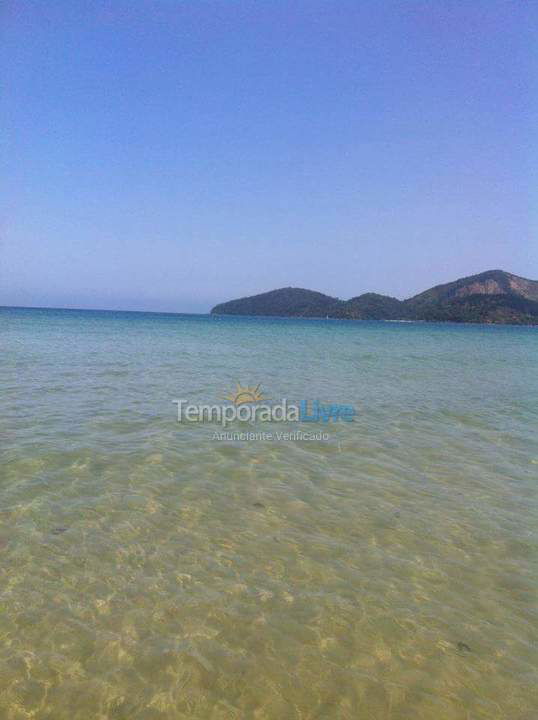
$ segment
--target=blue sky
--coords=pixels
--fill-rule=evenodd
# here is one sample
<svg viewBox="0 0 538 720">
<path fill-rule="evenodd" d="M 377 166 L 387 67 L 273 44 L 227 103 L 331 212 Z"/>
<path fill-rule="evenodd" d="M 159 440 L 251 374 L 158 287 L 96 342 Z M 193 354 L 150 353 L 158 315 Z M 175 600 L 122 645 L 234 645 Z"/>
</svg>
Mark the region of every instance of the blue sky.
<svg viewBox="0 0 538 720">
<path fill-rule="evenodd" d="M 0 74 L 3 88 L 0 110 L 3 161 L 0 251 L 0 304 L 206 312 L 215 302 L 289 285 L 311 288 L 344 298 L 372 290 L 404 298 L 439 282 L 497 267 L 538 279 L 537 204 L 531 205 L 531 166 L 536 163 L 537 79 L 536 4 L 518 1 L 428 2 L 267 1 L 142 0 L 33 2 L 4 0 L 1 12 Z"/>
</svg>

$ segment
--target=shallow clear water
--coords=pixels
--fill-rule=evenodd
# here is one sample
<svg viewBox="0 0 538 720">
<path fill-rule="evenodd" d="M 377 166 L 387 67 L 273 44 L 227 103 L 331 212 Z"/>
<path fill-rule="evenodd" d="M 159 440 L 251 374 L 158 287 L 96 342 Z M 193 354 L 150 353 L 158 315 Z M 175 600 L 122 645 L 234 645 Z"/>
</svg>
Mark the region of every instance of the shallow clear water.
<svg viewBox="0 0 538 720">
<path fill-rule="evenodd" d="M 225 318 L 147 314 L 4 309 L 0 311 L 0 443 L 0 718 L 45 720 L 134 719 L 304 720 L 317 719 L 531 720 L 538 706 L 538 438 L 538 328 Z M 196 403 L 219 403 L 239 382 L 260 386 L 270 399 L 310 399 L 356 405 L 355 422 L 326 425 L 329 441 L 215 441 L 213 424 L 178 424 L 172 399 L 185 398 Z M 312 430 L 312 425 L 291 423 L 271 429 Z"/>
</svg>

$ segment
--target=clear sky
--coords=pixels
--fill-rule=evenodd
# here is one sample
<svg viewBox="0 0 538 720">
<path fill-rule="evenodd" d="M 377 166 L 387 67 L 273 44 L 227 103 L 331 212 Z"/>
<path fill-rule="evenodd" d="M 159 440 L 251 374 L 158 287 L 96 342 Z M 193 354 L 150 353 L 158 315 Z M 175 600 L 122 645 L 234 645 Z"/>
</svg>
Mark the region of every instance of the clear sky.
<svg viewBox="0 0 538 720">
<path fill-rule="evenodd" d="M 537 184 L 538 71 L 537 52 L 538 3 L 516 0 L 429 1 L 327 0 L 112 0 L 2 0 L 0 45 L 2 182 L 0 256 L 0 304 L 206 312 L 215 302 L 289 285 L 314 289 L 344 298 L 372 290 L 405 298 L 436 283 L 498 267 L 538 280 L 537 206 L 531 179 Z"/>
</svg>

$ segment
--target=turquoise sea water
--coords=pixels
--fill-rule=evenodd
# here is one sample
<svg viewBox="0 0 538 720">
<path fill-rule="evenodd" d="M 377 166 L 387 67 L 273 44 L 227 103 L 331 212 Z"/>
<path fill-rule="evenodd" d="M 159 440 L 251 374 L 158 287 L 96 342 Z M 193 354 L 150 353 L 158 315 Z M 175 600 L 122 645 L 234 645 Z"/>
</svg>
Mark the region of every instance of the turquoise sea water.
<svg viewBox="0 0 538 720">
<path fill-rule="evenodd" d="M 0 309 L 0 718 L 51 720 L 135 719 L 304 720 L 317 719 L 532 720 L 538 706 L 538 328 L 430 324 L 236 318 L 112 312 Z M 326 425 L 329 440 L 215 441 L 213 424 L 178 424 L 173 399 L 184 398 L 195 403 L 221 403 L 237 383 L 260 386 L 270 401 L 312 399 L 356 406 L 355 422 Z M 311 424 L 258 424 L 255 430 L 314 430 Z M 229 430 L 253 429 L 236 421 Z"/>
</svg>

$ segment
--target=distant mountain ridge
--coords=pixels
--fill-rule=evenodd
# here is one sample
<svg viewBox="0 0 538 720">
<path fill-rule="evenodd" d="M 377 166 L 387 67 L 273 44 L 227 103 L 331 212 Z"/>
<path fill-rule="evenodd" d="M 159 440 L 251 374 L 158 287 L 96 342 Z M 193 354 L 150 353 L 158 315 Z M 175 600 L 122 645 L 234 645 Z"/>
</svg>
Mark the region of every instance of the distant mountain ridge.
<svg viewBox="0 0 538 720">
<path fill-rule="evenodd" d="M 219 304 L 211 310 L 212 314 L 254 315 L 290 317 L 323 317 L 368 320 L 409 320 L 525 324 L 538 324 L 538 281 L 531 280 L 500 270 L 491 270 L 433 287 L 408 299 L 403 300 L 375 293 L 366 293 L 345 301 L 317 292 L 300 288 L 287 287 Z"/>
</svg>

